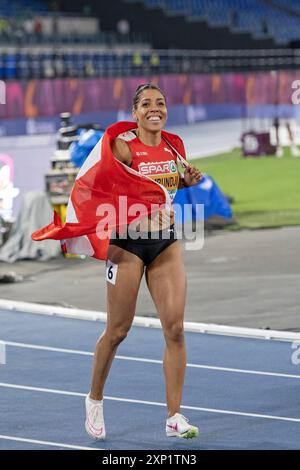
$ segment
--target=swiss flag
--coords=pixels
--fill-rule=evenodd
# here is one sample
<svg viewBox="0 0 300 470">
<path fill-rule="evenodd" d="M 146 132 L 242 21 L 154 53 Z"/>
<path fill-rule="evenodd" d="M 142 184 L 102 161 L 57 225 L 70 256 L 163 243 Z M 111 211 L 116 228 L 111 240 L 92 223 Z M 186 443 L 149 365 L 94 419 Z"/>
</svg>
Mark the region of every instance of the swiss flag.
<svg viewBox="0 0 300 470">
<path fill-rule="evenodd" d="M 120 134 L 136 128 L 137 124 L 133 122 L 119 122 L 109 127 L 104 134 L 99 142 L 94 148 L 79 171 L 68 202 L 66 222 L 64 225 L 55 211 L 54 218 L 50 224 L 32 234 L 32 239 L 36 241 L 47 239 L 61 240 L 62 249 L 66 253 L 86 254 L 105 261 L 109 243 L 109 239 L 112 229 L 120 230 L 133 221 L 157 211 L 158 205 L 170 205 L 169 195 L 164 187 L 120 162 L 114 156 L 112 150 L 112 144 L 115 138 Z M 181 139 L 176 135 L 162 131 L 162 137 L 185 159 L 185 150 Z M 124 210 L 125 199 L 128 208 L 140 203 L 145 208 L 142 212 L 131 214 Z M 104 210 L 108 207 L 112 208 L 113 212 Z"/>
</svg>

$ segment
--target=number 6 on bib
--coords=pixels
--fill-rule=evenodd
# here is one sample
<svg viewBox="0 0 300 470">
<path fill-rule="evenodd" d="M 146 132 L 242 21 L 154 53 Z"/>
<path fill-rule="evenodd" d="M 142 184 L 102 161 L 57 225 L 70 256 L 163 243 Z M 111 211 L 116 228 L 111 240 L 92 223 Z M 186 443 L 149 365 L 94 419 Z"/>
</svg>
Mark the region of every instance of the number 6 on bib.
<svg viewBox="0 0 300 470">
<path fill-rule="evenodd" d="M 106 280 L 114 285 L 115 285 L 116 281 L 117 272 L 118 268 L 118 265 L 113 263 L 109 260 L 107 260 L 106 267 Z"/>
</svg>

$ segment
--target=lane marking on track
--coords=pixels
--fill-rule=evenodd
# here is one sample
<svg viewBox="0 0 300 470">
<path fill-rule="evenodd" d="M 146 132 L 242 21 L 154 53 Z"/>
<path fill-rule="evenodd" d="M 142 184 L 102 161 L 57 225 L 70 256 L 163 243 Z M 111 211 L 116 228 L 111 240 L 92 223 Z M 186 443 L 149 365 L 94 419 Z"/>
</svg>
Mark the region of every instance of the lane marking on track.
<svg viewBox="0 0 300 470">
<path fill-rule="evenodd" d="M 202 364 L 198 364 L 188 363 L 186 367 L 226 372 L 248 374 L 266 376 L 286 378 L 293 379 L 300 379 L 300 375 L 273 372 L 253 370 L 242 369 L 208 365 Z M 27 349 L 46 351 L 53 352 L 86 356 L 93 356 L 94 353 L 86 351 L 77 350 L 44 346 L 22 343 L 4 341 L 2 342 L 8 346 Z M 114 357 L 119 360 L 131 361 L 155 364 L 163 364 L 162 360 L 149 359 L 145 358 L 118 355 Z"/>
<path fill-rule="evenodd" d="M 21 442 L 48 446 L 64 448 L 68 449 L 87 450 L 105 450 L 103 449 L 89 447 L 85 447 L 76 445 L 72 445 L 68 444 L 49 441 L 36 440 L 32 439 L 22 438 L 15 436 L 0 435 L 0 440 L 5 440 Z"/>
<path fill-rule="evenodd" d="M 212 413 L 251 417 L 263 419 L 267 419 L 300 423 L 300 418 L 295 418 L 270 415 L 254 413 L 240 412 L 238 411 L 198 407 L 194 406 L 182 405 L 181 408 L 190 410 L 201 411 Z M 0 387 L 4 388 L 21 390 L 44 393 L 54 394 L 67 396 L 84 397 L 87 395 L 83 393 L 67 391 L 62 390 L 33 387 L 29 386 L 6 383 L 0 383 Z M 163 407 L 167 407 L 165 403 L 123 398 L 107 396 L 103 396 L 105 400 L 115 401 L 128 403 L 139 404 Z"/>
</svg>

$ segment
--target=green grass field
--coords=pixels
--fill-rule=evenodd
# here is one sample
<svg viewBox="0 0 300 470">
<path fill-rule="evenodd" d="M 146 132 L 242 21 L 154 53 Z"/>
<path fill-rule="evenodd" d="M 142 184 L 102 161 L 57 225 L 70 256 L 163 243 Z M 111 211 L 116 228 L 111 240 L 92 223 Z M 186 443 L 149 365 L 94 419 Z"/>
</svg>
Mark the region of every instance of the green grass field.
<svg viewBox="0 0 300 470">
<path fill-rule="evenodd" d="M 193 160 L 192 163 L 206 173 L 213 177 L 223 192 L 233 197 L 234 201 L 232 207 L 237 224 L 227 227 L 231 229 L 250 228 L 265 228 L 296 225 L 300 225 L 300 158 L 292 157 L 288 148 L 286 148 L 283 157 L 279 159 L 275 156 L 254 158 L 250 157 L 242 158 L 240 149 L 236 149 L 229 153 Z"/>
</svg>

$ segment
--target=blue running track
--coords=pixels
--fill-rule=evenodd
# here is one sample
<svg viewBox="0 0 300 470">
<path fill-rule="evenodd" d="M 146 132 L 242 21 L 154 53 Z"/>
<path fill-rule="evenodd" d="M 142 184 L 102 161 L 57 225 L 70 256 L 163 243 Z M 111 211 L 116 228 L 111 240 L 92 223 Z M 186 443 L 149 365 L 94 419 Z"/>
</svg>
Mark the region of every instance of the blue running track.
<svg viewBox="0 0 300 470">
<path fill-rule="evenodd" d="M 186 333 L 188 360 L 182 408 L 182 413 L 189 418 L 191 423 L 200 426 L 201 433 L 199 437 L 190 441 L 165 437 L 165 394 L 161 359 L 163 355 L 164 343 L 161 329 L 133 327 L 127 339 L 120 345 L 106 385 L 104 409 L 107 432 L 107 440 L 98 442 L 92 441 L 84 431 L 84 397 L 89 390 L 93 350 L 98 337 L 105 327 L 103 323 L 59 317 L 0 311 L 0 340 L 6 343 L 6 365 L 0 365 L 0 449 L 79 449 L 84 448 L 118 450 L 276 449 L 300 449 L 300 408 L 299 404 L 300 366 L 292 363 L 293 350 L 289 342 L 261 340 L 193 333 Z"/>
</svg>

